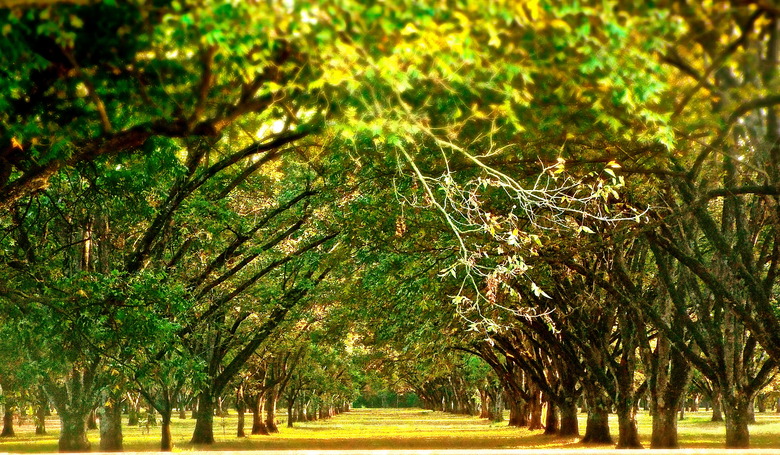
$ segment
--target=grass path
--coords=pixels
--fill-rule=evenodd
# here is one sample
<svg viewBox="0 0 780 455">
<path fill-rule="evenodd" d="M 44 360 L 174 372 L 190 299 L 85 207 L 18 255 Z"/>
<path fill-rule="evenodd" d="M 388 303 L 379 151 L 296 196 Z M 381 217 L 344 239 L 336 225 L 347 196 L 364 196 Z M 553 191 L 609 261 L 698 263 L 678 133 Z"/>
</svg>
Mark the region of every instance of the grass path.
<svg viewBox="0 0 780 455">
<path fill-rule="evenodd" d="M 215 418 L 215 432 L 216 444 L 206 449 L 227 451 L 252 450 L 362 450 L 507 449 L 608 449 L 612 446 L 584 446 L 576 440 L 542 435 L 542 431 L 510 428 L 504 424 L 492 424 L 482 419 L 413 409 L 357 409 L 332 419 L 296 424 L 296 428 L 289 429 L 280 424 L 281 433 L 271 436 L 255 436 L 239 439 L 234 437 L 236 420 L 234 416 Z M 709 422 L 709 414 L 705 412 L 687 414 L 686 420 L 680 422 L 679 430 L 681 446 L 690 449 L 723 447 L 725 431 L 722 423 Z M 44 452 L 57 452 L 56 418 L 48 423 L 50 434 L 46 436 L 35 436 L 31 422 L 17 428 L 17 438 L 0 439 L 0 452 L 21 453 Z M 752 447 L 760 449 L 776 449 L 780 454 L 780 415 L 772 413 L 757 414 L 758 423 L 750 427 Z M 154 428 L 147 434 L 145 428 L 124 426 L 125 450 L 135 452 L 156 451 L 159 443 L 159 428 Z M 205 449 L 194 447 L 188 443 L 194 424 L 192 419 L 173 419 L 174 451 L 191 451 Z M 651 418 L 642 412 L 639 421 L 639 430 L 645 447 L 649 445 Z M 89 438 L 96 449 L 99 437 L 98 431 L 90 431 Z M 617 436 L 616 419 L 612 416 L 613 436 Z M 584 420 L 581 420 L 581 433 L 584 429 Z"/>
</svg>

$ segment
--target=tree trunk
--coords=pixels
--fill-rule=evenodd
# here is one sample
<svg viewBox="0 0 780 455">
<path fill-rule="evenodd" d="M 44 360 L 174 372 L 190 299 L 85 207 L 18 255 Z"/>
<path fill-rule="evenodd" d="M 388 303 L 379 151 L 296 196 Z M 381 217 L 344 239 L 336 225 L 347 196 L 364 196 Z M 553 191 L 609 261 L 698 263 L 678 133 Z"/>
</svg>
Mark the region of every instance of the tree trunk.
<svg viewBox="0 0 780 455">
<path fill-rule="evenodd" d="M 87 438 L 87 419 L 89 415 L 89 411 L 79 413 L 75 412 L 61 412 L 59 413 L 61 426 L 58 448 L 59 452 L 86 452 L 90 450 L 90 444 Z"/>
<path fill-rule="evenodd" d="M 290 400 L 288 400 L 287 409 L 287 427 L 289 428 L 293 428 L 296 417 L 294 414 L 294 402 Z"/>
<path fill-rule="evenodd" d="M 528 430 L 537 430 L 545 428 L 542 423 L 542 408 L 541 395 L 538 391 L 532 395 L 532 396 L 528 403 L 530 417 L 528 425 Z"/>
<path fill-rule="evenodd" d="M 610 409 L 609 405 L 605 398 L 600 396 L 590 397 L 586 393 L 587 407 L 587 417 L 585 434 L 581 441 L 582 443 L 603 444 L 612 444 L 613 440 L 610 433 L 608 418 Z"/>
<path fill-rule="evenodd" d="M 490 420 L 493 422 L 502 422 L 504 418 L 503 415 L 503 401 L 500 393 L 496 392 L 491 398 L 490 403 Z"/>
<path fill-rule="evenodd" d="M 512 427 L 522 427 L 527 425 L 527 418 L 524 418 L 523 414 L 525 413 L 525 407 L 522 401 L 514 398 L 508 397 L 507 402 L 509 409 L 509 420 L 508 425 Z"/>
<path fill-rule="evenodd" d="M 173 410 L 171 408 L 165 412 L 161 412 L 161 430 L 160 451 L 165 452 L 171 452 L 173 448 L 171 428 L 171 423 Z"/>
<path fill-rule="evenodd" d="M 130 403 L 128 411 L 128 426 L 138 426 L 139 424 L 139 413 L 137 408 L 131 403 Z"/>
<path fill-rule="evenodd" d="M 224 401 L 224 398 L 222 397 L 218 397 L 215 401 L 215 406 L 216 404 L 215 415 L 218 417 L 224 417 L 228 415 L 228 413 L 226 409 L 225 410 L 223 405 Z"/>
<path fill-rule="evenodd" d="M 140 411 L 141 397 L 137 395 L 132 394 L 128 394 L 128 398 L 127 402 L 128 406 L 128 426 L 138 426 L 140 423 Z"/>
<path fill-rule="evenodd" d="M 207 390 L 199 394 L 196 424 L 191 441 L 192 444 L 214 444 L 213 425 L 213 421 L 214 399 Z"/>
<path fill-rule="evenodd" d="M 616 448 L 621 449 L 626 449 L 643 448 L 639 438 L 636 419 L 636 408 L 630 405 L 628 406 L 618 406 L 617 412 L 618 416 L 619 430 L 618 443 Z"/>
<path fill-rule="evenodd" d="M 158 425 L 157 418 L 157 414 L 155 409 L 151 406 L 150 405 L 147 409 L 147 423 L 146 421 L 147 426 L 151 427 L 155 427 Z"/>
<path fill-rule="evenodd" d="M 714 390 L 712 398 L 712 415 L 711 422 L 720 422 L 724 420 L 723 417 L 722 410 L 720 393 Z"/>
<path fill-rule="evenodd" d="M 121 403 L 108 399 L 106 404 L 99 409 L 100 415 L 100 440 L 99 447 L 102 452 L 123 452 L 122 416 L 121 411 Z"/>
<path fill-rule="evenodd" d="M 237 426 L 236 437 L 241 438 L 246 437 L 245 430 L 245 411 L 246 405 L 244 391 L 244 387 L 241 383 L 236 390 L 236 396 L 235 405 L 237 413 Z"/>
<path fill-rule="evenodd" d="M 668 448 L 678 448 L 677 415 L 677 405 L 672 403 L 672 406 L 656 406 L 653 413 L 652 424 L 651 448 L 655 449 Z"/>
<path fill-rule="evenodd" d="M 669 364 L 669 370 L 664 367 L 658 367 L 658 371 L 652 374 L 648 381 L 650 393 L 650 407 L 652 418 L 651 448 L 656 449 L 678 448 L 677 413 L 678 408 L 683 400 L 692 376 L 692 370 L 690 364 L 678 350 L 671 350 L 667 340 L 663 346 L 660 340 L 657 352 L 659 358 L 669 357 L 667 361 L 658 360 L 661 365 Z"/>
<path fill-rule="evenodd" d="M 38 401 L 35 413 L 36 413 L 35 422 L 36 427 L 35 434 L 38 435 L 45 435 L 47 434 L 45 422 L 46 416 L 47 404 L 48 404 L 45 398 Z"/>
<path fill-rule="evenodd" d="M 97 421 L 96 416 L 96 412 L 97 411 L 93 410 L 89 413 L 87 423 L 87 429 L 90 430 L 94 430 L 98 429 Z"/>
<path fill-rule="evenodd" d="M 760 413 L 765 413 L 766 411 L 766 395 L 764 394 L 759 394 L 756 399 L 758 411 Z"/>
<path fill-rule="evenodd" d="M 15 432 L 13 426 L 13 419 L 14 415 L 15 405 L 9 401 L 5 406 L 3 421 L 3 428 L 0 437 L 15 437 Z"/>
<path fill-rule="evenodd" d="M 246 437 L 244 428 L 245 424 L 245 410 L 242 405 L 237 405 L 237 430 L 236 437 L 241 438 Z"/>
<path fill-rule="evenodd" d="M 566 401 L 560 408 L 560 423 L 559 436 L 574 437 L 579 436 L 578 421 L 577 415 L 578 411 L 576 401 Z"/>
<path fill-rule="evenodd" d="M 730 404 L 724 402 L 723 411 L 725 415 L 726 437 L 726 448 L 749 448 L 749 433 L 748 426 L 749 420 L 748 405 L 747 401 L 738 397 L 734 397 Z"/>
<path fill-rule="evenodd" d="M 560 427 L 559 423 L 559 419 L 558 408 L 552 401 L 547 401 L 547 413 L 545 423 L 545 428 L 544 435 L 553 435 L 558 434 Z"/>
<path fill-rule="evenodd" d="M 263 394 L 257 394 L 254 401 L 252 405 L 253 421 L 251 435 L 268 435 L 269 433 L 263 421 L 264 403 L 265 402 Z"/>
<path fill-rule="evenodd" d="M 481 408 L 479 417 L 484 419 L 488 419 L 490 415 L 489 410 L 489 397 L 488 393 L 483 389 L 479 389 Z M 778 408 L 780 413 L 780 404 L 778 404 Z M 780 400 L 777 402 L 780 403 Z"/>
<path fill-rule="evenodd" d="M 274 390 L 270 390 L 267 394 L 266 401 L 266 418 L 265 423 L 268 433 L 278 433 L 279 430 L 276 424 L 276 417 L 277 395 Z"/>
</svg>

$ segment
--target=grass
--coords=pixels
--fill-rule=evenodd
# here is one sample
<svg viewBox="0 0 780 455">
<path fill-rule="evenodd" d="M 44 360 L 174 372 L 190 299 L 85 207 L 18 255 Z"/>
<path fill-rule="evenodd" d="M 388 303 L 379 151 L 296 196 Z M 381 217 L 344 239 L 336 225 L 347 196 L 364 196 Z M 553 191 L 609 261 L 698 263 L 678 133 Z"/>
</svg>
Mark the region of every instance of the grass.
<svg viewBox="0 0 780 455">
<path fill-rule="evenodd" d="M 216 443 L 207 450 L 313 450 L 346 449 L 498 449 L 518 448 L 533 449 L 565 449 L 584 448 L 577 440 L 544 435 L 540 432 L 507 427 L 505 423 L 494 424 L 474 417 L 453 415 L 416 409 L 357 409 L 331 419 L 313 422 L 299 423 L 292 430 L 280 424 L 280 433 L 272 436 L 252 436 L 241 439 L 234 437 L 236 421 L 235 414 L 224 418 L 214 417 Z M 689 413 L 679 424 L 680 446 L 687 448 L 722 448 L 725 435 L 724 424 L 709 422 L 709 413 L 703 412 Z M 36 437 L 32 421 L 16 427 L 17 437 L 0 440 L 0 452 L 21 453 L 57 452 L 58 422 L 55 417 L 46 423 L 50 434 Z M 780 413 L 757 414 L 757 423 L 750 427 L 752 448 L 780 449 Z M 145 427 L 123 427 L 125 451 L 158 451 L 159 441 L 159 427 L 152 427 L 148 433 Z M 174 418 L 172 429 L 175 451 L 182 452 L 198 450 L 189 442 L 195 420 Z M 651 430 L 651 418 L 645 413 L 640 413 L 638 424 L 643 443 L 648 447 Z M 89 432 L 89 438 L 96 450 L 100 434 L 95 430 Z M 617 436 L 616 418 L 611 416 L 613 438 Z M 584 415 L 580 415 L 580 432 L 584 431 Z M 589 446 L 595 448 L 609 448 L 612 446 Z"/>
</svg>

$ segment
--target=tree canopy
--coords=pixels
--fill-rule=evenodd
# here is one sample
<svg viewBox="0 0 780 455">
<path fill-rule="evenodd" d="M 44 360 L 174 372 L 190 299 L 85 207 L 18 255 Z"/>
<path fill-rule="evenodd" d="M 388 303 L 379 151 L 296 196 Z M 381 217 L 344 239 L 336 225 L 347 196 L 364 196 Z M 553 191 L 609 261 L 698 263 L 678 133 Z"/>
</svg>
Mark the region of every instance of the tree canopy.
<svg viewBox="0 0 780 455">
<path fill-rule="evenodd" d="M 86 420 L 94 408 L 101 407 L 101 450 L 121 450 L 121 411 L 144 400 L 163 417 L 162 449 L 169 450 L 172 411 L 197 402 L 195 443 L 213 443 L 213 417 L 228 397 L 239 411 L 253 410 L 252 433 L 272 433 L 278 401 L 300 419 L 343 411 L 366 385 L 415 392 L 426 406 L 498 419 L 506 406 L 512 424 L 578 436 L 577 403 L 587 402 L 586 442 L 609 442 L 608 413 L 618 411 L 618 447 L 637 447 L 636 410 L 642 399 L 653 409 L 653 447 L 677 446 L 675 413 L 685 396 L 681 382 L 723 406 L 728 447 L 747 447 L 749 410 L 776 374 L 780 355 L 780 314 L 777 277 L 780 258 L 780 126 L 777 109 L 780 9 L 761 1 L 560 2 L 535 1 L 229 1 L 107 0 L 100 2 L 14 2 L 0 10 L 0 328 L 4 336 L 0 357 L 10 368 L 0 374 L 6 413 L 25 400 L 55 407 L 62 422 L 60 450 L 86 450 Z"/>
</svg>

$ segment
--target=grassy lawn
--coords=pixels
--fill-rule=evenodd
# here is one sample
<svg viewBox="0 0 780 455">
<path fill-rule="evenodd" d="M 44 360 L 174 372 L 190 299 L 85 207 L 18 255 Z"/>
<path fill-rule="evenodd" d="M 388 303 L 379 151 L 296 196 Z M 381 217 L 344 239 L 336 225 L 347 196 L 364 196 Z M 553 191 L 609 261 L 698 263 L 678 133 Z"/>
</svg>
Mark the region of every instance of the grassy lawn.
<svg viewBox="0 0 780 455">
<path fill-rule="evenodd" d="M 296 428 L 290 429 L 280 424 L 281 433 L 271 436 L 255 436 L 239 439 L 234 437 L 236 420 L 234 415 L 223 418 L 215 417 L 215 437 L 218 442 L 208 450 L 265 450 L 390 449 L 474 449 L 519 448 L 552 449 L 583 448 L 576 440 L 542 435 L 542 431 L 509 428 L 504 424 L 493 424 L 473 417 L 452 415 L 413 409 L 357 409 L 329 420 L 296 424 Z M 679 428 L 681 446 L 687 448 L 722 448 L 726 432 L 722 423 L 709 422 L 709 412 L 687 413 Z M 31 422 L 16 428 L 18 437 L 0 440 L 0 452 L 22 453 L 43 452 L 57 452 L 57 419 L 47 422 L 50 435 L 36 436 Z M 752 448 L 780 448 L 780 415 L 773 413 L 757 414 L 757 424 L 750 426 Z M 159 427 L 152 427 L 147 434 L 146 428 L 124 426 L 125 451 L 156 451 L 159 443 Z M 180 420 L 175 418 L 173 423 L 174 451 L 192 451 L 197 449 L 188 443 L 195 422 L 190 419 Z M 639 428 L 644 444 L 648 446 L 652 420 L 643 412 L 639 419 Z M 99 435 L 97 431 L 90 431 L 89 437 L 94 449 L 98 448 Z M 611 416 L 613 437 L 617 437 L 616 418 Z M 581 415 L 580 428 L 584 432 L 584 415 Z M 608 448 L 612 446 L 593 446 Z"/>
</svg>

